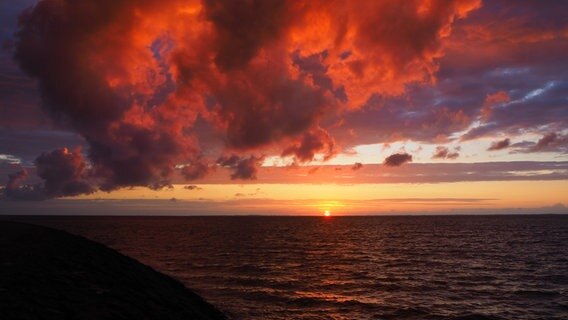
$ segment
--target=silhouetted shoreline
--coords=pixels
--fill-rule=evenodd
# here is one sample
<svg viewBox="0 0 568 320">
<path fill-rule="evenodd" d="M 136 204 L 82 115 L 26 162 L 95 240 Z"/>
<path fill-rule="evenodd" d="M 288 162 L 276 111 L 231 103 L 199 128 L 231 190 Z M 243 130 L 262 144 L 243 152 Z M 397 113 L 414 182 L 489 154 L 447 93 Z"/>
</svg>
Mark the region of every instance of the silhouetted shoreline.
<svg viewBox="0 0 568 320">
<path fill-rule="evenodd" d="M 222 313 L 202 298 L 189 290 L 181 283 L 103 245 L 65 232 L 38 226 L 14 222 L 0 221 L 0 307 L 3 319 L 213 319 L 227 319 Z"/>
</svg>

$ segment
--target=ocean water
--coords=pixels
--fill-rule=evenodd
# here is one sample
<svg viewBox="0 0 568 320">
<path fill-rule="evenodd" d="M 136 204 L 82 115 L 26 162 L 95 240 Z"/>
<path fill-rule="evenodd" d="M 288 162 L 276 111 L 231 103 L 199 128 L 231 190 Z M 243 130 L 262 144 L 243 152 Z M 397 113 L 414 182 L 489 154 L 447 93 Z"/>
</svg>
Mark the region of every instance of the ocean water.
<svg viewBox="0 0 568 320">
<path fill-rule="evenodd" d="M 58 228 L 96 240 L 178 279 L 222 310 L 233 319 L 568 319 L 568 216 L 418 216 L 396 217 L 252 217 L 39 217 L 18 219 Z"/>
</svg>

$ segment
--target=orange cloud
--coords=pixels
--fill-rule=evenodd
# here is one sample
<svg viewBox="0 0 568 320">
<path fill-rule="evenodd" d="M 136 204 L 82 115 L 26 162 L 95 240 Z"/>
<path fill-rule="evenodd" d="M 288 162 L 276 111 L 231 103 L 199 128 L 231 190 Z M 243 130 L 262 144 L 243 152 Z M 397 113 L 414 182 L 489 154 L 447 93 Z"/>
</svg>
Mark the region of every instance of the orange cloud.
<svg viewBox="0 0 568 320">
<path fill-rule="evenodd" d="M 188 177 L 198 177 L 210 170 L 204 159 L 201 131 L 194 128 L 202 120 L 214 130 L 227 152 L 263 152 L 280 149 L 306 163 L 322 151 L 328 159 L 334 152 L 334 140 L 320 122 L 326 116 L 362 107 L 373 94 L 400 95 L 408 83 L 430 83 L 435 81 L 436 60 L 443 55 L 443 41 L 450 33 L 453 23 L 481 5 L 481 0 L 381 1 L 225 1 L 221 0 L 165 1 L 143 0 L 81 2 L 66 0 L 43 0 L 22 14 L 16 44 L 16 59 L 24 70 L 39 81 L 47 109 L 56 121 L 70 127 L 86 139 L 89 145 L 89 175 L 95 177 L 100 188 L 107 190 L 128 186 L 163 186 L 168 184 L 180 164 L 187 164 L 184 169 Z M 233 173 L 235 178 L 255 177 L 255 171 L 249 165 L 258 165 L 257 157 L 251 157 L 244 175 Z M 463 123 L 465 115 L 448 113 L 449 121 Z"/>
<path fill-rule="evenodd" d="M 510 98 L 508 94 L 504 91 L 499 91 L 497 92 L 492 94 L 488 94 L 485 99 L 484 105 L 481 109 L 481 119 L 487 121 L 491 116 L 493 112 L 493 107 L 496 105 L 508 102 L 510 101 Z"/>
</svg>

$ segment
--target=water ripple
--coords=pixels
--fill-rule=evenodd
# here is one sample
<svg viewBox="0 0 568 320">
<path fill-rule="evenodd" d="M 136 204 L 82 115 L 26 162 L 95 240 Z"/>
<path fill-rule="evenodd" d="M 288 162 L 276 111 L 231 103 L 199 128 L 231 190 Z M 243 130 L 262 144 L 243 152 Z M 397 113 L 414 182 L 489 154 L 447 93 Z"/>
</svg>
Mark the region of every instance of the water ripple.
<svg viewBox="0 0 568 320">
<path fill-rule="evenodd" d="M 568 319 L 568 216 L 461 216 L 441 217 L 336 217 L 332 219 L 289 217 L 84 217 L 32 218 L 42 223 L 83 235 L 110 246 L 179 279 L 236 319 L 512 319 Z"/>
</svg>

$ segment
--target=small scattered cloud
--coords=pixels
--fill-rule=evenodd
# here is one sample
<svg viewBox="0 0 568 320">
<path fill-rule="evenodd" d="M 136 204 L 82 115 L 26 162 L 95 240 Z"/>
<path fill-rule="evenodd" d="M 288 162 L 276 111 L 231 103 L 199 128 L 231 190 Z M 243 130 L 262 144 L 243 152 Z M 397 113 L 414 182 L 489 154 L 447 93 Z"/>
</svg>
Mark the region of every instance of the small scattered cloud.
<svg viewBox="0 0 568 320">
<path fill-rule="evenodd" d="M 359 162 L 356 162 L 351 168 L 352 170 L 356 171 L 362 168 L 363 166 L 363 164 Z"/>
<path fill-rule="evenodd" d="M 412 155 L 411 155 L 407 153 L 397 153 L 391 155 L 386 158 L 385 159 L 383 163 L 386 166 L 393 167 L 397 167 L 412 161 Z"/>
<path fill-rule="evenodd" d="M 435 151 L 432 157 L 432 159 L 451 159 L 449 160 L 457 159 L 459 156 L 459 148 L 455 148 L 452 152 L 447 147 L 441 146 L 437 146 Z"/>
<path fill-rule="evenodd" d="M 318 166 L 314 167 L 313 167 L 308 170 L 308 174 L 310 174 L 310 175 L 315 173 L 321 168 Z"/>
<path fill-rule="evenodd" d="M 568 149 L 568 136 L 558 134 L 553 132 L 545 135 L 537 141 L 535 145 L 528 150 L 531 152 L 554 151 L 558 151 L 554 149 L 563 148 Z"/>
<path fill-rule="evenodd" d="M 260 188 L 256 188 L 254 192 L 246 193 L 238 192 L 240 193 L 235 193 L 234 197 L 253 197 L 258 195 L 261 194 L 261 190 Z"/>
<path fill-rule="evenodd" d="M 506 138 L 506 139 L 498 141 L 493 142 L 489 147 L 487 150 L 488 151 L 496 151 L 505 149 L 509 147 L 511 143 L 509 138 Z"/>
<path fill-rule="evenodd" d="M 564 135 L 557 133 L 552 132 L 544 135 L 536 141 L 524 141 L 516 143 L 511 146 L 513 149 L 512 153 L 526 153 L 545 152 L 549 152 L 568 153 L 568 135 Z"/>
</svg>

